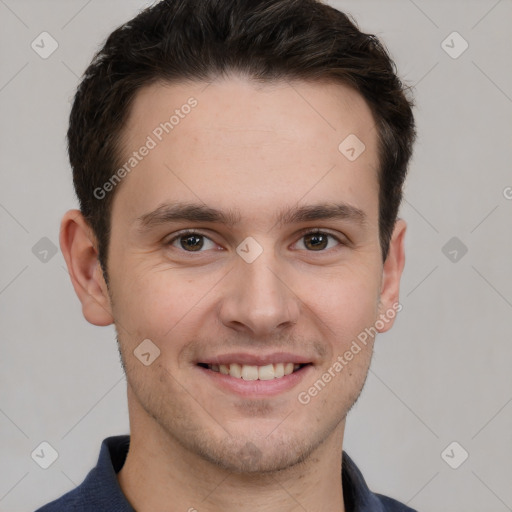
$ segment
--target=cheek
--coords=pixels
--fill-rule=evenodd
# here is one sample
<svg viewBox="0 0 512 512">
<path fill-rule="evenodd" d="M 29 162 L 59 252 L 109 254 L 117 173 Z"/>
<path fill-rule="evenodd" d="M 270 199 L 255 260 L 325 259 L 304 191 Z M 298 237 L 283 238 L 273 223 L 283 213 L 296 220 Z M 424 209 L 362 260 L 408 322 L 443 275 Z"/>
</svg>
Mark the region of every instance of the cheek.
<svg viewBox="0 0 512 512">
<path fill-rule="evenodd" d="M 321 276 L 321 278 L 311 279 L 306 279 L 298 274 L 294 277 L 296 285 L 294 289 L 299 297 L 308 307 L 331 330 L 327 334 L 328 338 L 335 336 L 345 340 L 348 336 L 354 336 L 363 329 L 374 322 L 378 313 L 380 276 L 375 267 L 371 269 L 362 267 L 356 270 L 346 267 Z"/>
<path fill-rule="evenodd" d="M 174 328 L 178 328 L 181 324 L 202 301 L 218 280 L 214 275 L 198 275 L 193 278 L 177 269 L 167 268 L 134 268 L 129 273 L 118 271 L 117 280 L 113 282 L 114 296 L 114 310 L 115 320 L 122 325 L 132 338 L 147 338 L 159 340 L 172 335 Z M 125 275 L 130 275 L 129 279 L 125 279 Z"/>
</svg>

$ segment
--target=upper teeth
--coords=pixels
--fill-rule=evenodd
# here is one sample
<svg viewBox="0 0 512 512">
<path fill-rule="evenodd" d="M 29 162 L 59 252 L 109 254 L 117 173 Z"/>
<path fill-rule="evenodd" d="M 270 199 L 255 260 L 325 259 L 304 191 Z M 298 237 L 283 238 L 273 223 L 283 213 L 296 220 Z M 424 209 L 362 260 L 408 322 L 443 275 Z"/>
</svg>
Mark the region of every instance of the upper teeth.
<svg viewBox="0 0 512 512">
<path fill-rule="evenodd" d="M 262 366 L 250 365 L 242 365 L 235 363 L 227 365 L 221 364 L 222 365 L 209 364 L 208 368 L 214 371 L 237 378 L 241 378 L 245 380 L 269 380 L 291 374 L 293 371 L 298 369 L 302 365 L 291 363 L 284 363 L 270 364 Z"/>
</svg>

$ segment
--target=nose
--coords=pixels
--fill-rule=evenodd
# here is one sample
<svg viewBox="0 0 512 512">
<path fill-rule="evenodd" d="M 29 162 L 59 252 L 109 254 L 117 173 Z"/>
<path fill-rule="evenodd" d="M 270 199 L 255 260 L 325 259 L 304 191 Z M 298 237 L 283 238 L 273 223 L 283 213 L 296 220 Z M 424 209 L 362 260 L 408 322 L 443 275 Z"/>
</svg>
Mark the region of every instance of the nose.
<svg viewBox="0 0 512 512">
<path fill-rule="evenodd" d="M 219 314 L 221 322 L 226 326 L 237 331 L 250 334 L 254 337 L 264 337 L 277 334 L 294 324 L 298 322 L 300 310 L 300 300 L 292 291 L 292 283 L 288 283 L 282 268 L 273 256 L 268 256 L 265 250 L 254 262 L 248 263 L 240 258 L 235 264 L 236 266 L 225 278 L 229 280 L 225 288 Z"/>
</svg>

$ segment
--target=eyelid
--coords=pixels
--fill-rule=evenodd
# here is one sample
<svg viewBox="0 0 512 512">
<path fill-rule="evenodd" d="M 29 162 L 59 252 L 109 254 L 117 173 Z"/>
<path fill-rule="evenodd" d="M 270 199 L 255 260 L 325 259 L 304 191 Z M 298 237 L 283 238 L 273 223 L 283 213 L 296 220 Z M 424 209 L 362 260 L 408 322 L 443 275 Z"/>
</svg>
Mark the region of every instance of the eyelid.
<svg viewBox="0 0 512 512">
<path fill-rule="evenodd" d="M 164 238 L 164 245 L 171 246 L 175 241 L 181 237 L 188 235 L 198 235 L 203 237 L 209 240 L 214 244 L 219 245 L 208 235 L 198 229 L 192 228 L 188 228 L 179 231 L 172 234 L 170 238 L 168 237 Z M 195 251 L 189 251 L 193 253 Z M 203 251 L 197 251 L 200 252 L 205 252 Z"/>
<path fill-rule="evenodd" d="M 298 232 L 299 238 L 309 234 L 322 234 L 329 235 L 342 245 L 348 245 L 350 241 L 347 236 L 341 236 L 337 234 L 332 233 L 330 230 L 321 228 L 303 228 Z"/>
</svg>

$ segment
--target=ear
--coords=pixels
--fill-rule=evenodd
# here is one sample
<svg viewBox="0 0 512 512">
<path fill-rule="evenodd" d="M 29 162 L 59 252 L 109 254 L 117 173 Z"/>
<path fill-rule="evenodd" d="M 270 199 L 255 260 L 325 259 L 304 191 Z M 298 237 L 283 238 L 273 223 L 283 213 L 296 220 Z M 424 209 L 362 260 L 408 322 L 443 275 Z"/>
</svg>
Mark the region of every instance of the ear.
<svg viewBox="0 0 512 512">
<path fill-rule="evenodd" d="M 69 210 L 62 219 L 60 231 L 60 247 L 66 262 L 73 286 L 78 297 L 82 304 L 82 312 L 87 321 L 98 326 L 106 326 L 113 323 L 113 318 L 108 290 L 98 258 L 96 239 L 92 230 L 79 210 Z"/>
<path fill-rule="evenodd" d="M 406 223 L 401 219 L 397 219 L 390 242 L 389 250 L 383 268 L 379 306 L 379 318 L 385 316 L 380 323 L 385 325 L 377 330 L 384 333 L 392 327 L 396 313 L 402 309 L 402 307 L 399 302 L 399 292 L 400 282 L 405 262 L 404 242 L 406 229 Z"/>
</svg>

